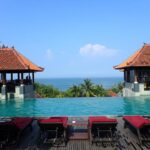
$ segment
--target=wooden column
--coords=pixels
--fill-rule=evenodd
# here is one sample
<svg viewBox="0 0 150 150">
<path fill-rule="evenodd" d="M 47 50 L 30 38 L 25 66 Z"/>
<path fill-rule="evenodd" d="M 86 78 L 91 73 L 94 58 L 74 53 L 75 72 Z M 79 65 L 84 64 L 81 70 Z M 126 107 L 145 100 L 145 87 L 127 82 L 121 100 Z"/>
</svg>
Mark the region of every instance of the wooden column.
<svg viewBox="0 0 150 150">
<path fill-rule="evenodd" d="M 23 84 L 23 79 L 24 79 L 23 75 L 25 74 L 21 73 L 21 84 Z"/>
<path fill-rule="evenodd" d="M 34 85 L 34 72 L 32 72 L 32 82 Z"/>
<path fill-rule="evenodd" d="M 124 70 L 124 81 L 127 82 L 128 82 L 128 75 L 127 70 Z"/>
<path fill-rule="evenodd" d="M 13 80 L 13 73 L 11 73 L 11 83 Z"/>
<path fill-rule="evenodd" d="M 29 78 L 27 79 L 31 80 L 30 71 L 28 74 L 28 75 Z"/>
<path fill-rule="evenodd" d="M 124 69 L 124 81 L 126 81 L 126 71 Z"/>
<path fill-rule="evenodd" d="M 6 73 L 2 73 L 2 82 L 4 86 L 6 83 Z"/>
<path fill-rule="evenodd" d="M 20 80 L 20 73 L 17 73 L 17 77 L 18 75 L 17 79 Z"/>
</svg>

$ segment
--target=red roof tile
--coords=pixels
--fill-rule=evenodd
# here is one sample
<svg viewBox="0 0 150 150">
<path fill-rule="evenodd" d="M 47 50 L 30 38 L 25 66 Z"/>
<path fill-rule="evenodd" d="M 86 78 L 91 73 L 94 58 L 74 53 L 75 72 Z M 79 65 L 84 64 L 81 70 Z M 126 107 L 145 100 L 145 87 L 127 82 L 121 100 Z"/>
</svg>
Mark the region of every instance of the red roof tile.
<svg viewBox="0 0 150 150">
<path fill-rule="evenodd" d="M 126 60 L 122 63 L 116 66 L 113 67 L 116 69 L 122 69 L 130 67 L 150 67 L 150 44 L 144 44 L 144 45 L 141 49 L 136 52 Z"/>
<path fill-rule="evenodd" d="M 18 52 L 13 48 L 0 48 L 0 71 L 8 71 L 6 70 L 13 71 L 18 71 L 16 70 L 25 71 L 42 71 L 45 69 L 43 68 L 42 68 L 34 64 L 29 60 L 21 54 Z"/>
</svg>

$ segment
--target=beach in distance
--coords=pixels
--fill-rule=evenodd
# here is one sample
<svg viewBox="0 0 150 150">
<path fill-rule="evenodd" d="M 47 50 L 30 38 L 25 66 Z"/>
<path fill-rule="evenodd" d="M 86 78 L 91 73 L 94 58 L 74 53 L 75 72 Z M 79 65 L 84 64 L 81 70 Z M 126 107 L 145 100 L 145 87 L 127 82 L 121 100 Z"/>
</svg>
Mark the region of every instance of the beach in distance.
<svg viewBox="0 0 150 150">
<path fill-rule="evenodd" d="M 39 83 L 48 85 L 49 84 L 55 86 L 53 87 L 60 89 L 58 90 L 64 91 L 71 87 L 73 85 L 78 85 L 82 83 L 83 83 L 84 79 L 89 79 L 95 84 L 99 84 L 103 86 L 104 88 L 108 89 L 118 84 L 119 83 L 123 82 L 123 78 L 121 77 L 94 77 L 92 78 L 37 78 L 36 81 L 37 82 Z"/>
</svg>

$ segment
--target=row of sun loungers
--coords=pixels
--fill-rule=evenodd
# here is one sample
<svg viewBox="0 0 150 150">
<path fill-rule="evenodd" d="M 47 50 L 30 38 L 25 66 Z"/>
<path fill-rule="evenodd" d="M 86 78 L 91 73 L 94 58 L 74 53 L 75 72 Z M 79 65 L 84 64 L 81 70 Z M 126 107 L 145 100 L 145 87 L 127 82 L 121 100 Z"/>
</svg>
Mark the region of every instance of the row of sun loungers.
<svg viewBox="0 0 150 150">
<path fill-rule="evenodd" d="M 116 128 L 118 123 L 117 119 L 104 116 L 92 116 L 88 118 L 88 128 L 89 140 L 91 144 L 96 143 L 100 143 L 109 142 L 113 145 L 114 142 L 117 142 L 118 135 L 117 134 L 117 128 Z M 68 117 L 51 117 L 49 118 L 43 118 L 37 119 L 38 124 L 40 129 L 40 139 L 43 143 L 47 143 L 56 144 L 58 145 L 63 143 L 65 145 L 67 144 L 68 138 L 67 127 L 68 129 Z M 1 118 L 0 121 L 0 146 L 3 147 L 3 146 L 8 144 L 17 142 L 19 140 L 20 136 L 27 127 L 31 127 L 32 130 L 32 124 L 33 118 Z M 124 123 L 124 128 L 128 127 L 131 131 L 135 132 L 138 137 L 140 145 L 147 141 L 149 141 L 150 135 L 150 120 L 144 117 L 140 116 L 125 116 L 123 117 Z"/>
</svg>

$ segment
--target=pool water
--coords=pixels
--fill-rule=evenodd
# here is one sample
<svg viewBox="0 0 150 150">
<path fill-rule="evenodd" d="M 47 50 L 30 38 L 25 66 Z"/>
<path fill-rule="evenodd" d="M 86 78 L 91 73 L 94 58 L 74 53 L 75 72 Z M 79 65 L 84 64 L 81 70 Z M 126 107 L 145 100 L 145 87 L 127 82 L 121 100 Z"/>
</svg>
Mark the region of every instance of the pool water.
<svg viewBox="0 0 150 150">
<path fill-rule="evenodd" d="M 42 117 L 51 116 L 80 116 L 101 115 L 150 115 L 150 97 L 127 98 L 120 97 L 103 97 L 99 98 L 60 98 L 38 99 L 28 99 L 20 100 L 22 99 L 10 100 L 0 100 L 0 116 L 3 117 L 24 116 Z"/>
</svg>

